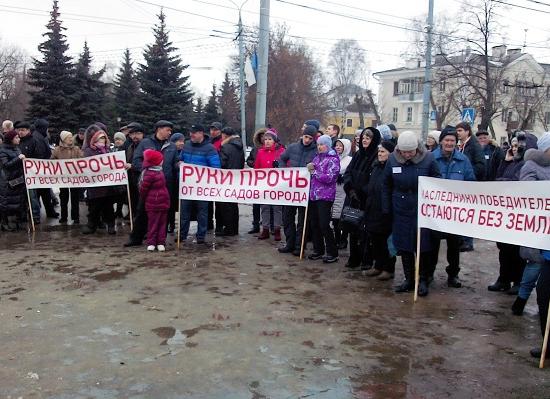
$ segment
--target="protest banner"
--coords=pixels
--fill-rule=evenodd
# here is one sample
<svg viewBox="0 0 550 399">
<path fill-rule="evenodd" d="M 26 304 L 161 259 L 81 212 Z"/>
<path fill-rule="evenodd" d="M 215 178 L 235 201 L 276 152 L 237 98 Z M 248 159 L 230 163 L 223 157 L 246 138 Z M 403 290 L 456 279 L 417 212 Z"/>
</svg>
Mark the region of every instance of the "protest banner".
<svg viewBox="0 0 550 399">
<path fill-rule="evenodd" d="M 548 181 L 481 182 L 471 182 L 425 177 L 419 177 L 418 188 L 418 221 L 415 290 L 414 301 L 417 297 L 419 266 L 420 228 L 426 228 L 458 235 L 542 249 L 550 249 L 550 191 Z"/>
<path fill-rule="evenodd" d="M 30 211 L 31 207 L 30 195 L 28 190 L 42 188 L 78 188 L 93 187 L 126 185 L 128 197 L 131 228 L 133 228 L 128 176 L 126 169 L 126 159 L 124 151 L 119 151 L 85 158 L 56 160 L 50 159 L 40 159 L 24 158 L 23 163 L 25 180 Z M 31 215 L 31 222 L 32 230 L 35 230 L 34 221 Z"/>
</svg>

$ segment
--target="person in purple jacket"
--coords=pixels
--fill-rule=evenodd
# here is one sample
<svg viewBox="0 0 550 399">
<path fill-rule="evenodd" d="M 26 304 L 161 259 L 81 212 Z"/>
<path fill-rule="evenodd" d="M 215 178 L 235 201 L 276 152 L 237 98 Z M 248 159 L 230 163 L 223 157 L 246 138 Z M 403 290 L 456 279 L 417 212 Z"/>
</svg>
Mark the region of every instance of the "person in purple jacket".
<svg viewBox="0 0 550 399">
<path fill-rule="evenodd" d="M 143 154 L 143 160 L 142 171 L 139 182 L 139 192 L 145 203 L 145 209 L 147 213 L 148 226 L 147 237 L 147 251 L 154 251 L 156 247 L 159 252 L 165 251 L 166 238 L 167 232 L 167 222 L 168 212 L 170 208 L 170 196 L 167 188 L 162 166 L 163 160 L 163 154 L 159 151 L 151 149 L 146 149 Z"/>
<path fill-rule="evenodd" d="M 338 155 L 332 148 L 332 142 L 331 137 L 327 135 L 323 135 L 317 141 L 317 145 L 318 153 L 307 167 L 311 174 L 309 211 L 311 216 L 310 221 L 313 238 L 314 252 L 308 256 L 308 259 L 313 260 L 323 259 L 323 263 L 333 263 L 338 261 L 338 251 L 333 230 L 330 225 L 332 205 L 335 199 L 337 181 L 340 171 L 340 160 Z"/>
</svg>

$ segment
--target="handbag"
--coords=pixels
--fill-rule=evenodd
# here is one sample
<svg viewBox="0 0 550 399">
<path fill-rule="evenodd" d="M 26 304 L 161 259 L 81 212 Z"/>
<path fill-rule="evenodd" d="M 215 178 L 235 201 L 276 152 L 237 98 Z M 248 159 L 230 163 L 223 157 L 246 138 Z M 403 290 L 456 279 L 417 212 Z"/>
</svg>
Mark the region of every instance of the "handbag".
<svg viewBox="0 0 550 399">
<path fill-rule="evenodd" d="M 24 176 L 20 176 L 20 177 L 10 180 L 8 180 L 8 184 L 10 187 L 11 188 L 15 188 L 19 186 L 20 185 L 25 183 L 25 179 Z"/>
<path fill-rule="evenodd" d="M 364 221 L 364 211 L 361 210 L 348 205 L 343 207 L 340 219 L 341 222 L 348 225 L 356 227 L 361 227 Z"/>
</svg>

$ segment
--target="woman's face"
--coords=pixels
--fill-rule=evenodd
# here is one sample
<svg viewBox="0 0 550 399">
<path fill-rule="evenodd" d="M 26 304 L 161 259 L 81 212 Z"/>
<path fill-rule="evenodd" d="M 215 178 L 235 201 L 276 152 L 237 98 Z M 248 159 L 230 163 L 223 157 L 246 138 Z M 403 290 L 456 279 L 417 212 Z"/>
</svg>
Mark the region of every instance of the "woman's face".
<svg viewBox="0 0 550 399">
<path fill-rule="evenodd" d="M 107 141 L 107 137 L 104 135 L 100 135 L 102 136 L 98 137 L 96 144 L 96 146 L 104 147 L 105 146 Z"/>
<path fill-rule="evenodd" d="M 178 151 L 183 149 L 184 147 L 185 142 L 182 138 L 181 140 L 177 140 L 175 144 L 176 144 L 176 147 Z"/>
<path fill-rule="evenodd" d="M 15 145 L 19 145 L 20 143 L 20 138 L 17 134 L 17 137 L 16 135 L 12 141 L 12 144 Z"/>
<path fill-rule="evenodd" d="M 343 144 L 339 141 L 337 141 L 335 145 L 335 149 L 338 155 L 341 155 L 343 153 L 344 149 L 344 148 Z"/>
<path fill-rule="evenodd" d="M 116 145 L 114 146 L 120 147 L 124 144 L 124 140 L 123 140 L 119 138 L 117 138 L 114 143 Z"/>
<path fill-rule="evenodd" d="M 386 149 L 383 147 L 379 147 L 378 150 L 378 161 L 382 163 L 382 162 L 386 162 L 389 156 L 390 152 Z"/>
<path fill-rule="evenodd" d="M 317 144 L 317 148 L 319 153 L 324 153 L 328 152 L 329 148 L 327 145 L 323 144 Z"/>
<path fill-rule="evenodd" d="M 363 148 L 368 148 L 372 141 L 372 139 L 369 135 L 365 134 L 363 135 L 362 144 Z"/>
<path fill-rule="evenodd" d="M 435 146 L 436 143 L 434 138 L 430 136 L 428 136 L 426 142 L 428 146 L 431 146 L 429 147 Z"/>
<path fill-rule="evenodd" d="M 74 141 L 73 136 L 67 136 L 64 141 L 65 144 L 70 146 L 71 145 L 72 145 Z"/>
<path fill-rule="evenodd" d="M 274 143 L 274 139 L 271 136 L 267 135 L 268 136 L 264 136 L 264 144 L 266 148 L 270 148 L 272 147 Z"/>
<path fill-rule="evenodd" d="M 517 144 L 513 144 L 511 147 L 512 151 L 512 153 L 515 157 L 517 154 L 518 150 L 518 146 Z"/>
</svg>

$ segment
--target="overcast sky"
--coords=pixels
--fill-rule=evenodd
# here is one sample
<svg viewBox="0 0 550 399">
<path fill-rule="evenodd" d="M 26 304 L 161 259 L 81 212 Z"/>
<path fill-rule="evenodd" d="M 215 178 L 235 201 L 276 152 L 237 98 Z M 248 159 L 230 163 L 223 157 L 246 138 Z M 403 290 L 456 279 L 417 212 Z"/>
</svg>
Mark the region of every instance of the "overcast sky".
<svg viewBox="0 0 550 399">
<path fill-rule="evenodd" d="M 73 0 L 59 0 L 60 11 L 72 55 L 77 56 L 86 39 L 98 66 L 109 62 L 119 64 L 125 47 L 130 48 L 134 59 L 140 59 L 143 47 L 153 41 L 152 25 L 157 22 L 158 5 L 164 5 L 171 39 L 179 50 L 184 62 L 191 66 L 188 70 L 193 90 L 206 97 L 213 83 L 221 83 L 224 73 L 230 65 L 229 57 L 238 53 L 234 40 L 239 13 L 231 0 L 95 0 L 91 1 Z M 319 64 L 326 67 L 332 45 L 339 39 L 356 39 L 365 50 L 371 72 L 403 66 L 405 60 L 403 56 L 412 33 L 402 28 L 410 26 L 410 19 L 427 13 L 428 0 L 392 0 L 378 1 L 344 0 L 271 0 L 271 24 L 286 23 L 291 35 L 300 36 L 311 47 Z M 501 0 L 517 6 L 503 6 L 498 12 L 507 37 L 505 43 L 513 47 L 522 46 L 527 28 L 527 50 L 541 62 L 550 62 L 550 50 L 547 46 L 550 32 L 547 22 L 550 12 L 550 0 Z M 52 4 L 51 0 L 0 0 L 0 10 L 3 14 L 0 30 L 1 45 L 14 44 L 21 47 L 31 56 L 38 56 L 37 46 L 42 41 Z M 435 0 L 435 15 L 443 12 L 451 17 L 459 15 L 467 6 L 464 0 Z M 248 0 L 243 8 L 243 23 L 249 27 L 259 24 L 260 0 Z M 546 12 L 523 9 L 518 6 L 542 10 Z M 233 0 L 239 6 L 244 0 Z M 309 8 L 300 7 L 295 4 L 305 5 Z"/>
</svg>

